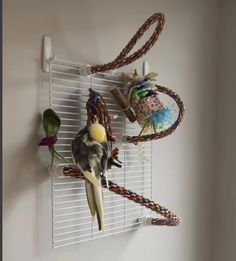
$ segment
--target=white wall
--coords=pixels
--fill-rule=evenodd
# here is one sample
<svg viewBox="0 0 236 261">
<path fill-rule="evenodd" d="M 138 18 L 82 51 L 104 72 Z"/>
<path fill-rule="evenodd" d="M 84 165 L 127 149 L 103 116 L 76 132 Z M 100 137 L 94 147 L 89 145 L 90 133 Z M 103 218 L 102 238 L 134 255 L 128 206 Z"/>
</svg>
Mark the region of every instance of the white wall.
<svg viewBox="0 0 236 261">
<path fill-rule="evenodd" d="M 220 5 L 219 28 L 218 33 L 219 51 L 218 62 L 217 85 L 217 114 L 218 118 L 217 123 L 217 130 L 216 157 L 215 164 L 216 170 L 214 174 L 214 209 L 213 211 L 215 219 L 214 226 L 214 261 L 236 261 L 236 191 L 235 187 L 236 183 L 236 164 L 235 160 L 236 150 L 236 123 L 235 116 L 236 110 L 235 106 L 236 94 L 236 76 L 235 72 L 236 64 L 236 18 L 235 14 L 236 6 L 236 1 L 230 0 L 222 1 L 221 1 Z"/>
<path fill-rule="evenodd" d="M 23 261 L 105 260 L 121 261 L 133 260 L 140 261 L 144 259 L 167 261 L 173 260 L 184 261 L 209 261 L 211 257 L 211 222 L 213 158 L 213 152 L 215 112 L 214 108 L 216 79 L 215 78 L 217 1 L 213 0 L 171 0 L 132 0 L 85 0 L 68 0 L 64 1 L 40 0 L 5 0 L 4 5 L 4 112 L 3 117 L 4 131 L 4 261 Z M 40 115 L 43 107 L 42 96 L 43 82 L 45 77 L 40 68 L 42 35 L 47 34 L 52 36 L 56 50 L 61 58 L 73 59 L 91 64 L 107 62 L 114 58 L 144 20 L 157 11 L 165 12 L 166 18 L 166 26 L 157 44 L 146 57 L 150 62 L 151 68 L 159 73 L 159 83 L 172 88 L 182 96 L 186 105 L 186 117 L 184 123 L 174 135 L 155 143 L 154 155 L 155 163 L 153 174 L 153 199 L 182 215 L 184 221 L 178 228 L 157 227 L 144 229 L 134 232 L 60 249 L 51 249 L 50 196 L 50 180 L 39 159 L 37 143 L 39 141 Z M 136 65 L 140 68 L 141 60 Z"/>
</svg>

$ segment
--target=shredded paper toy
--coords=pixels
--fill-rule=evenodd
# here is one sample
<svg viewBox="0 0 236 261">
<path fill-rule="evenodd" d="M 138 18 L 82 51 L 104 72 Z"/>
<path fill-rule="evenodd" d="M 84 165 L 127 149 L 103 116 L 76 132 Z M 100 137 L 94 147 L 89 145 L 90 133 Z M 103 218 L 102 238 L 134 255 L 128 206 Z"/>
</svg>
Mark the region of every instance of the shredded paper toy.
<svg viewBox="0 0 236 261">
<path fill-rule="evenodd" d="M 170 126 L 173 120 L 173 115 L 174 109 L 170 108 L 163 105 L 159 98 L 159 94 L 157 88 L 155 84 L 156 80 L 157 73 L 150 73 L 144 76 L 138 76 L 136 71 L 136 78 L 132 79 L 126 83 L 127 97 L 129 103 L 131 107 L 134 111 L 138 122 L 141 125 L 142 129 L 141 133 L 148 134 L 159 131 L 165 128 Z"/>
<path fill-rule="evenodd" d="M 147 141 L 162 138 L 170 134 L 175 130 L 182 120 L 184 111 L 184 107 L 183 103 L 178 95 L 168 88 L 157 85 L 156 78 L 158 74 L 153 72 L 143 76 L 138 75 L 136 69 L 133 74 L 123 74 L 124 82 L 124 86 L 123 91 L 119 88 L 115 86 L 112 88 L 111 92 L 114 97 L 129 121 L 133 122 L 137 121 L 141 127 L 141 130 L 138 136 L 127 138 L 127 141 L 137 144 L 139 142 Z M 167 106 L 163 104 L 159 96 L 160 92 L 166 94 L 175 101 L 179 109 L 179 113 L 177 119 L 175 119 L 176 111 L 177 111 L 173 104 Z"/>
</svg>

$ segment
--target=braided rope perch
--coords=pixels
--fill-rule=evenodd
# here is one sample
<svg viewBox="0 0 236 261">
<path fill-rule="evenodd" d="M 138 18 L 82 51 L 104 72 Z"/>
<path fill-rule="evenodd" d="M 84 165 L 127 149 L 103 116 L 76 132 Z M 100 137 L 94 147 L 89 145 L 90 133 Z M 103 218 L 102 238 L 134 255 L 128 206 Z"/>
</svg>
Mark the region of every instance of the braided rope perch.
<svg viewBox="0 0 236 261">
<path fill-rule="evenodd" d="M 147 19 L 144 23 L 138 30 L 125 47 L 121 52 L 112 62 L 101 65 L 90 66 L 92 67 L 90 69 L 92 74 L 103 72 L 110 70 L 116 69 L 132 63 L 143 56 L 144 55 L 149 51 L 156 42 L 163 28 L 165 20 L 164 14 L 160 13 L 156 13 L 151 16 L 151 17 Z M 148 39 L 142 47 L 133 53 L 128 56 L 127 56 L 136 44 L 138 41 L 143 35 L 150 27 L 153 23 L 157 22 L 157 26 L 156 26 L 154 31 L 150 38 Z"/>
<path fill-rule="evenodd" d="M 136 193 L 129 190 L 124 187 L 120 186 L 109 180 L 108 181 L 108 189 L 113 192 L 122 196 L 149 209 L 164 217 L 165 218 L 151 218 L 151 222 L 150 223 L 151 225 L 168 226 L 176 226 L 181 223 L 181 218 L 177 215 L 171 211 L 155 202 Z M 76 166 L 68 166 L 64 169 L 63 173 L 65 176 L 69 176 L 76 177 L 81 179 L 85 179 L 83 175 L 78 169 Z M 102 181 L 102 186 L 107 189 L 107 183 L 105 178 L 103 176 Z"/>
</svg>

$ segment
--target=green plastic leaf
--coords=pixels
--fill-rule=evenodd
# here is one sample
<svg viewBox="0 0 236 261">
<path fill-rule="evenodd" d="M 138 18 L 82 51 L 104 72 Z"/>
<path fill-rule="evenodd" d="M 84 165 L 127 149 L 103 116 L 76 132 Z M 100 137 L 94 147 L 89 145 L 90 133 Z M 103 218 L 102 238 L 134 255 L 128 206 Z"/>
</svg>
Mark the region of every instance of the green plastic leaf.
<svg viewBox="0 0 236 261">
<path fill-rule="evenodd" d="M 49 137 L 57 135 L 59 130 L 60 126 L 58 123 L 58 122 L 55 118 L 51 117 L 45 117 L 43 120 L 43 124 L 45 132 L 47 137 Z"/>
<path fill-rule="evenodd" d="M 51 109 L 48 109 L 44 112 L 43 117 L 43 124 L 45 132 L 47 137 L 49 137 L 57 135 L 58 132 L 61 124 L 61 121 L 58 115 Z"/>
<path fill-rule="evenodd" d="M 55 111 L 49 108 L 50 109 L 45 110 L 43 116 L 43 118 L 54 118 L 57 122 L 59 126 L 61 125 L 61 121 L 59 116 L 57 115 Z"/>
<path fill-rule="evenodd" d="M 49 137 L 57 136 L 61 123 L 61 121 L 58 115 L 51 109 L 48 109 L 44 111 L 43 116 L 43 125 L 45 132 L 46 136 Z M 59 161 L 59 162 L 63 162 L 72 163 L 66 159 L 59 153 L 55 150 L 54 145 L 49 145 L 51 146 L 48 146 L 51 156 L 51 160 L 50 169 L 51 169 L 54 163 L 55 159 Z"/>
</svg>

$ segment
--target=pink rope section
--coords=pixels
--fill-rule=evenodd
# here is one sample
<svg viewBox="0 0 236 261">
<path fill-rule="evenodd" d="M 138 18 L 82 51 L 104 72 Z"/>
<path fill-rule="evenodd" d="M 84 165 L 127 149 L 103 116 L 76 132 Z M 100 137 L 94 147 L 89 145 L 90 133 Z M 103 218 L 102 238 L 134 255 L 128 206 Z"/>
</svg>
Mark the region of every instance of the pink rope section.
<svg viewBox="0 0 236 261">
<path fill-rule="evenodd" d="M 151 16 L 151 17 L 147 19 L 144 23 L 138 30 L 125 47 L 121 52 L 112 62 L 101 65 L 96 65 L 91 67 L 91 72 L 92 74 L 100 72 L 104 72 L 110 70 L 119 68 L 124 66 L 130 64 L 140 58 L 148 52 L 156 42 L 163 28 L 165 20 L 164 14 L 160 13 L 156 13 Z M 134 47 L 138 41 L 143 35 L 150 27 L 153 23 L 157 22 L 157 24 L 153 33 L 149 39 L 145 43 L 142 47 L 133 53 L 128 56 L 127 56 Z"/>
<path fill-rule="evenodd" d="M 109 180 L 108 181 L 109 190 L 124 197 L 149 209 L 164 217 L 165 218 L 152 218 L 151 221 L 152 226 L 153 225 L 166 226 L 176 226 L 181 223 L 181 218 L 177 215 L 171 211 L 155 202 L 136 193 L 129 190 L 124 187 L 118 185 Z M 63 172 L 65 176 L 71 176 L 76 177 L 81 179 L 85 179 L 83 175 L 78 169 L 76 166 L 67 166 L 69 167 L 65 167 Z M 105 178 L 103 178 L 102 181 L 102 186 L 107 189 L 107 184 Z"/>
</svg>

